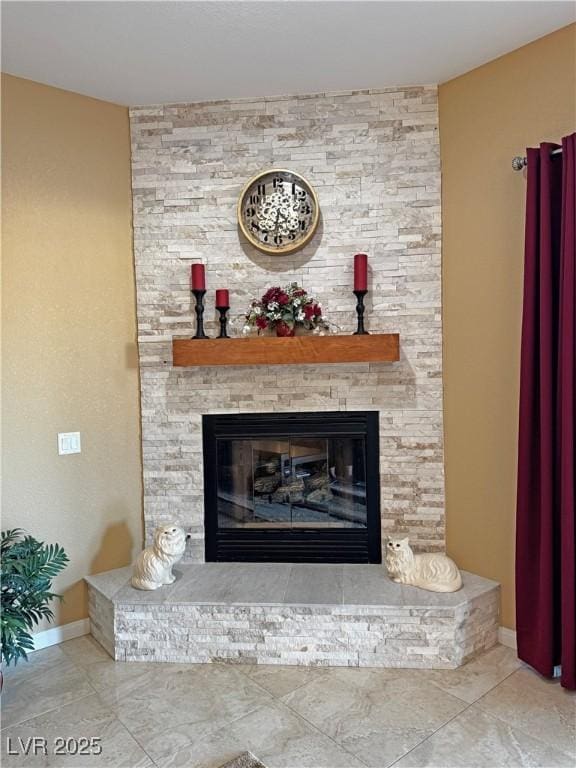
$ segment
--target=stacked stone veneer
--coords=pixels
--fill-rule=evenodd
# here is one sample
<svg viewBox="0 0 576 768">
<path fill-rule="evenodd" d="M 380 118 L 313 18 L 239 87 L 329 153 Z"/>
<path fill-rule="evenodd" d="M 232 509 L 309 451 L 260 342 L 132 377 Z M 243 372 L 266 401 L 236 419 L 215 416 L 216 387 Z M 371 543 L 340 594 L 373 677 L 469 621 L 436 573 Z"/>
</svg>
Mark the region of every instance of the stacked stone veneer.
<svg viewBox="0 0 576 768">
<path fill-rule="evenodd" d="M 362 595 L 355 605 L 212 603 L 195 601 L 192 592 L 185 599 L 160 590 L 159 594 L 138 592 L 127 585 L 127 568 L 115 572 L 88 577 L 92 634 L 117 661 L 158 661 L 197 663 L 220 662 L 262 664 L 430 668 L 454 668 L 497 643 L 499 588 L 495 582 L 464 573 L 464 587 L 459 593 L 436 595 L 410 588 L 413 599 L 408 598 L 403 605 L 393 601 L 385 605 L 387 591 L 383 587 L 382 604 L 361 605 Z"/>
<path fill-rule="evenodd" d="M 185 559 L 202 561 L 204 554 L 201 416 L 205 413 L 326 410 L 379 410 L 380 418 L 381 503 L 383 534 L 408 533 L 417 547 L 444 548 L 441 344 L 440 185 L 436 87 L 411 87 L 330 94 L 133 108 L 131 113 L 135 250 L 142 405 L 146 537 L 159 522 L 178 520 L 194 537 Z M 213 289 L 227 286 L 231 292 L 231 317 L 238 317 L 268 286 L 297 280 L 323 303 L 327 317 L 346 334 L 355 327 L 355 300 L 352 291 L 352 254 L 365 250 L 370 256 L 371 273 L 367 320 L 370 331 L 400 332 L 402 356 L 397 364 L 207 368 L 174 369 L 171 363 L 171 339 L 192 335 L 193 317 L 188 278 L 191 262 L 202 261 L 207 265 L 207 331 L 214 336 Z M 306 176 L 318 191 L 322 217 L 316 236 L 304 249 L 290 256 L 267 256 L 250 247 L 237 230 L 236 202 L 247 178 L 272 166 L 290 168 Z"/>
</svg>

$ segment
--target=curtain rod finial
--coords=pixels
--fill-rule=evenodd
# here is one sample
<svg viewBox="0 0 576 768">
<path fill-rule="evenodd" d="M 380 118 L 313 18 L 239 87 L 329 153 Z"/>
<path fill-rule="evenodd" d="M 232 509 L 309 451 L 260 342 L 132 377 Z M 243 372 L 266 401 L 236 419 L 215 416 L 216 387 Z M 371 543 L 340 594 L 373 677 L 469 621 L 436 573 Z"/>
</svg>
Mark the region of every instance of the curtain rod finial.
<svg viewBox="0 0 576 768">
<path fill-rule="evenodd" d="M 523 169 L 527 164 L 527 158 L 520 156 L 515 156 L 512 161 L 512 167 L 515 171 L 519 171 Z"/>
</svg>

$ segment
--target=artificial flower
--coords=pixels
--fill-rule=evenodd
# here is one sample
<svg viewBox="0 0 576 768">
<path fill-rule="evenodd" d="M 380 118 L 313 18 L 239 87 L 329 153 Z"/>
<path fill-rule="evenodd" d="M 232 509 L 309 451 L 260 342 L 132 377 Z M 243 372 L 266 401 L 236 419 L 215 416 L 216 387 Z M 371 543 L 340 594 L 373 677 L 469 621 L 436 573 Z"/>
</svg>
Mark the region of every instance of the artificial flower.
<svg viewBox="0 0 576 768">
<path fill-rule="evenodd" d="M 295 327 L 298 326 L 310 331 L 324 330 L 329 326 L 322 316 L 321 304 L 296 283 L 292 283 L 284 287 L 275 286 L 268 289 L 259 300 L 253 300 L 246 314 L 246 328 L 256 327 L 260 332 L 267 328 L 276 329 L 278 335 L 293 335 Z M 243 333 L 249 332 L 243 329 Z"/>
</svg>

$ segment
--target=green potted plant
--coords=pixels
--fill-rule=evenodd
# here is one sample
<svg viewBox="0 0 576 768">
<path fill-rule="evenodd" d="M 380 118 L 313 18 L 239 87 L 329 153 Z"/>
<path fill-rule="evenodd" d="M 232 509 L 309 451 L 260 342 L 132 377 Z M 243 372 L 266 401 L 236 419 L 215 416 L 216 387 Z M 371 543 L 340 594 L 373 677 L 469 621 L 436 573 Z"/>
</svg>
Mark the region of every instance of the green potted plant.
<svg viewBox="0 0 576 768">
<path fill-rule="evenodd" d="M 64 569 L 69 560 L 63 548 L 56 544 L 47 545 L 26 534 L 22 529 L 13 529 L 1 532 L 0 552 L 1 602 L 1 661 L 7 665 L 22 658 L 27 659 L 27 652 L 32 651 L 34 646 L 31 630 L 43 619 L 53 620 L 54 616 L 49 604 L 54 598 L 63 599 L 60 595 L 51 592 L 53 578 Z"/>
</svg>

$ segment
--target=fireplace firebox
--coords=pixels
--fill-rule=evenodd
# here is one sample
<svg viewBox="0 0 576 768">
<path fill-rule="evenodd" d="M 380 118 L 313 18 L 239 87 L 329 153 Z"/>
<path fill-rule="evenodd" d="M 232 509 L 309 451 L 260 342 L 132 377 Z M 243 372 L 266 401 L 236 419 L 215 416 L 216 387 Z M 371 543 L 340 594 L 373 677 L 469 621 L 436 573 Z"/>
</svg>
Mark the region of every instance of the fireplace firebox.
<svg viewBox="0 0 576 768">
<path fill-rule="evenodd" d="M 381 559 L 378 412 L 323 412 L 205 415 L 203 419 L 206 561 L 379 563 Z"/>
</svg>

